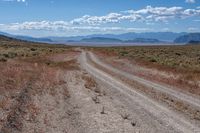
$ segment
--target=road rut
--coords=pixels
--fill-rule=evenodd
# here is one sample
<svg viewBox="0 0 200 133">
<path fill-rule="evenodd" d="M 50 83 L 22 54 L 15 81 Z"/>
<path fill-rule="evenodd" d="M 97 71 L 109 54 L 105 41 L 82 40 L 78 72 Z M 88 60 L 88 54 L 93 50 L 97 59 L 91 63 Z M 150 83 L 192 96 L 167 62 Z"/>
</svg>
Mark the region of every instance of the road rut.
<svg viewBox="0 0 200 133">
<path fill-rule="evenodd" d="M 107 64 L 106 64 L 98 59 L 93 53 L 89 52 L 88 52 L 90 57 L 92 60 L 93 61 L 99 65 L 102 66 L 107 69 L 114 72 L 127 78 L 138 82 L 148 87 L 152 87 L 151 88 L 156 90 L 167 94 L 176 98 L 189 104 L 190 105 L 192 105 L 200 109 L 200 99 L 196 98 L 196 97 L 185 94 L 179 91 L 177 91 L 169 87 L 167 87 L 163 85 L 158 84 L 139 77 L 128 73 L 120 70 L 116 68 L 114 68 L 111 66 Z"/>
</svg>

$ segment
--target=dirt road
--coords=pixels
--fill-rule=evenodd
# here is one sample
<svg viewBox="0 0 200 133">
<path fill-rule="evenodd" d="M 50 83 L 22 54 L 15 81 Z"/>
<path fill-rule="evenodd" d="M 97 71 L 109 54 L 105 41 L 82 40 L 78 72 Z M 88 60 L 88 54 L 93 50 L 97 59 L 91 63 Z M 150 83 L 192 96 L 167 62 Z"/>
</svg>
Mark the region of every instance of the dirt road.
<svg viewBox="0 0 200 133">
<path fill-rule="evenodd" d="M 129 101 L 128 103 L 124 102 L 128 107 L 130 112 L 135 113 L 133 112 L 137 112 L 140 117 L 139 119 L 145 120 L 144 122 L 145 124 L 145 121 L 153 121 L 148 126 L 146 130 L 147 133 L 150 126 L 153 133 L 153 129 L 156 133 L 157 132 L 159 128 L 161 132 L 185 132 L 187 133 L 200 132 L 200 127 L 180 114 L 176 113 L 175 111 L 171 110 L 152 99 L 139 92 L 134 89 L 134 86 L 130 86 L 102 70 L 99 69 L 92 65 L 86 55 L 86 52 L 83 51 L 80 58 L 80 63 L 83 68 L 89 73 L 92 75 L 103 84 L 110 86 L 110 87 L 115 93 L 119 93 L 120 95 L 118 100 L 125 101 Z M 118 73 L 124 76 L 129 76 L 127 77 L 133 78 L 139 82 L 141 82 L 161 91 L 164 91 L 189 103 L 197 107 L 200 107 L 199 104 L 199 100 L 189 96 L 181 93 L 175 92 L 169 89 L 158 85 L 151 82 L 140 79 L 131 75 L 126 74 L 122 72 L 110 67 L 105 64 L 102 63 L 90 53 L 91 59 L 98 64 L 108 69 L 111 69 L 117 73 Z M 153 122 L 158 123 L 160 123 L 156 125 L 155 126 Z M 140 112 L 136 111 L 136 109 L 140 109 Z M 152 128 L 152 126 L 153 125 L 156 127 Z M 130 103 L 132 104 L 127 104 Z"/>
<path fill-rule="evenodd" d="M 194 96 L 185 94 L 179 91 L 176 91 L 176 90 L 169 87 L 167 87 L 163 85 L 155 83 L 151 81 L 149 81 L 139 77 L 120 70 L 113 67 L 100 61 L 93 53 L 89 52 L 88 51 L 89 55 L 93 61 L 99 65 L 104 67 L 105 68 L 115 72 L 116 73 L 126 77 L 130 79 L 138 82 L 144 85 L 165 93 L 170 95 L 183 101 L 200 109 L 200 99 Z"/>
<path fill-rule="evenodd" d="M 49 75 L 42 75 L 43 79 L 42 82 L 38 82 L 37 77 L 33 79 L 30 85 L 19 91 L 19 97 L 17 94 L 11 95 L 11 99 L 14 96 L 16 102 L 10 106 L 10 112 L 8 107 L 2 108 L 0 111 L 0 133 L 41 133 L 45 132 L 50 133 L 200 133 L 200 111 L 195 108 L 199 108 L 198 98 L 193 97 L 183 92 L 179 94 L 179 91 L 171 89 L 165 86 L 159 85 L 135 76 L 134 75 L 112 67 L 109 63 L 111 62 L 104 63 L 104 60 L 99 58 L 91 53 L 77 48 L 73 51 L 48 57 L 51 61 L 55 61 L 51 65 L 58 65 L 61 67 L 55 67 L 44 64 L 46 69 L 45 74 L 49 71 Z M 159 96 L 163 100 L 167 100 L 158 93 L 151 93 L 152 89 L 166 94 L 177 99 L 167 99 L 173 103 L 177 104 L 177 100 L 182 101 L 182 103 L 178 102 L 178 106 L 183 107 L 177 109 L 151 96 L 151 94 Z M 56 77 L 52 82 L 56 85 L 51 86 L 52 77 Z M 181 106 L 183 102 L 187 103 L 186 106 Z M 138 83 L 142 84 L 148 87 L 139 86 Z M 182 108 L 184 112 L 177 110 Z M 52 73 L 54 69 L 56 73 Z M 43 82 L 48 86 L 44 86 Z M 7 117 L 4 113 L 7 112 Z M 47 81 L 48 77 L 51 79 Z"/>
</svg>

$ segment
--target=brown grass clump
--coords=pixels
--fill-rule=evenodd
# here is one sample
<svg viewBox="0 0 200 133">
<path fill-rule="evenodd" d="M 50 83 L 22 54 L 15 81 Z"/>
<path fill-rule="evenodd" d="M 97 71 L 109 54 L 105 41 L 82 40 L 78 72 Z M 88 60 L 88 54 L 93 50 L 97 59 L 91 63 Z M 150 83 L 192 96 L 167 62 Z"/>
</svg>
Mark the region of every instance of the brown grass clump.
<svg viewBox="0 0 200 133">
<path fill-rule="evenodd" d="M 0 63 L 0 74 L 1 72 L 0 79 L 0 89 L 1 93 L 8 92 L 14 90 L 18 90 L 27 84 L 27 83 L 30 79 L 32 73 L 31 73 L 33 70 L 33 66 L 32 68 L 31 64 L 22 64 L 15 62 L 9 62 L 7 63 Z"/>
<path fill-rule="evenodd" d="M 97 84 L 95 80 L 91 77 L 84 75 L 82 77 L 85 82 L 85 88 L 89 89 L 93 90 L 92 89 L 96 88 Z"/>
<path fill-rule="evenodd" d="M 10 103 L 10 102 L 9 98 L 5 97 L 3 97 L 0 101 L 0 107 L 1 109 L 5 109 L 5 111 L 8 107 Z"/>
</svg>

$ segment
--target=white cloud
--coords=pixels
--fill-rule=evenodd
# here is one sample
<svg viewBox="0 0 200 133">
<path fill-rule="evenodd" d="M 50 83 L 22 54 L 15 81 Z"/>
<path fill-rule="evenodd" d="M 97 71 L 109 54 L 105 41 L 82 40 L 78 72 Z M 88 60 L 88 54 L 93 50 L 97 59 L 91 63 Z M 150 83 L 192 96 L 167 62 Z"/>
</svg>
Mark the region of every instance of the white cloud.
<svg viewBox="0 0 200 133">
<path fill-rule="evenodd" d="M 84 15 L 83 17 L 75 19 L 71 21 L 72 24 L 76 24 L 78 25 L 83 24 L 96 25 L 108 23 L 118 23 L 120 21 L 120 17 L 122 17 L 122 15 L 117 13 L 111 13 L 105 16 L 96 16 Z"/>
<path fill-rule="evenodd" d="M 189 3 L 195 3 L 197 1 L 193 0 L 187 0 L 184 2 Z"/>
<path fill-rule="evenodd" d="M 181 11 L 183 8 L 181 7 L 169 7 L 171 8 L 163 7 L 156 7 L 148 6 L 145 8 L 140 10 L 134 11 L 135 10 L 130 10 L 129 13 L 144 14 L 161 15 L 174 15 Z"/>
<path fill-rule="evenodd" d="M 157 7 L 147 6 L 146 8 L 138 10 L 131 10 L 123 11 L 119 13 L 110 13 L 106 15 L 102 16 L 94 16 L 86 15 L 82 17 L 78 18 L 75 19 L 71 21 L 72 24 L 76 24 L 78 25 L 82 24 L 97 25 L 109 23 L 118 23 L 122 21 L 129 21 L 133 22 L 138 21 L 144 21 L 149 22 L 156 21 L 161 21 L 166 22 L 170 20 L 175 18 L 180 19 L 181 17 L 181 19 L 194 16 L 200 16 L 200 9 L 185 9 L 182 7 Z"/>
<path fill-rule="evenodd" d="M 5 24 L 3 27 L 7 28 L 9 30 L 61 30 L 65 28 L 65 27 L 69 27 L 69 26 L 68 22 L 62 21 L 52 21 L 54 22 L 46 21 L 39 21 L 37 22 L 27 22 L 19 23 Z"/>
<path fill-rule="evenodd" d="M 37 30 L 46 31 L 54 31 L 71 32 L 107 32 L 138 32 L 151 31 L 151 29 L 147 28 L 138 28 L 126 27 L 128 28 L 122 27 L 115 27 L 97 26 L 89 26 L 75 25 L 71 25 L 70 23 L 63 21 L 56 21 L 52 22 L 48 21 L 42 21 L 38 22 L 28 22 L 20 23 L 4 24 L 0 24 L 0 29 L 4 30 L 3 31 L 7 30 L 8 31 L 25 31 L 34 30 L 39 31 Z"/>
<path fill-rule="evenodd" d="M 3 0 L 1 1 L 10 2 L 26 2 L 26 0 Z"/>
</svg>

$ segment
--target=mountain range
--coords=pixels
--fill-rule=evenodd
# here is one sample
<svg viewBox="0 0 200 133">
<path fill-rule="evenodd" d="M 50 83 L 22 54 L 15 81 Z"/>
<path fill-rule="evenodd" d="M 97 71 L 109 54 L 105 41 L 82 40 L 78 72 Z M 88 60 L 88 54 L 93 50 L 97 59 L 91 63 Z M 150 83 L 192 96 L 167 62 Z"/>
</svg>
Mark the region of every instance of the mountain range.
<svg viewBox="0 0 200 133">
<path fill-rule="evenodd" d="M 153 32 L 139 33 L 129 32 L 131 33 L 117 34 L 96 34 L 84 36 L 79 36 L 63 37 L 46 37 L 56 42 L 77 41 L 79 41 L 90 38 L 94 38 L 98 37 L 105 38 L 109 38 L 118 39 L 123 41 L 132 40 L 139 38 L 150 39 L 155 39 L 166 42 L 173 42 L 177 37 L 188 34 L 184 32 L 180 33 L 168 32 Z"/>
<path fill-rule="evenodd" d="M 91 43 L 106 43 L 104 42 L 111 43 L 160 43 L 163 42 L 157 39 L 145 38 L 137 38 L 130 40 L 122 40 L 113 38 L 97 37 L 92 37 L 90 38 L 85 38 L 81 40 L 80 41 L 80 42 Z"/>
<path fill-rule="evenodd" d="M 24 36 L 14 35 L 2 32 L 0 32 L 0 35 L 4 35 L 10 37 L 11 37 L 22 40 L 37 42 L 54 43 L 63 43 L 65 44 L 70 43 L 74 43 L 74 42 L 78 43 L 82 42 L 89 43 L 183 43 L 196 42 L 200 41 L 200 33 L 189 33 L 183 32 L 179 33 L 169 32 L 155 32 L 137 33 L 133 33 L 133 32 L 121 34 L 115 35 L 117 34 L 96 34 L 84 36 L 80 36 L 62 37 L 53 36 L 38 38 L 28 36 Z"/>
</svg>

